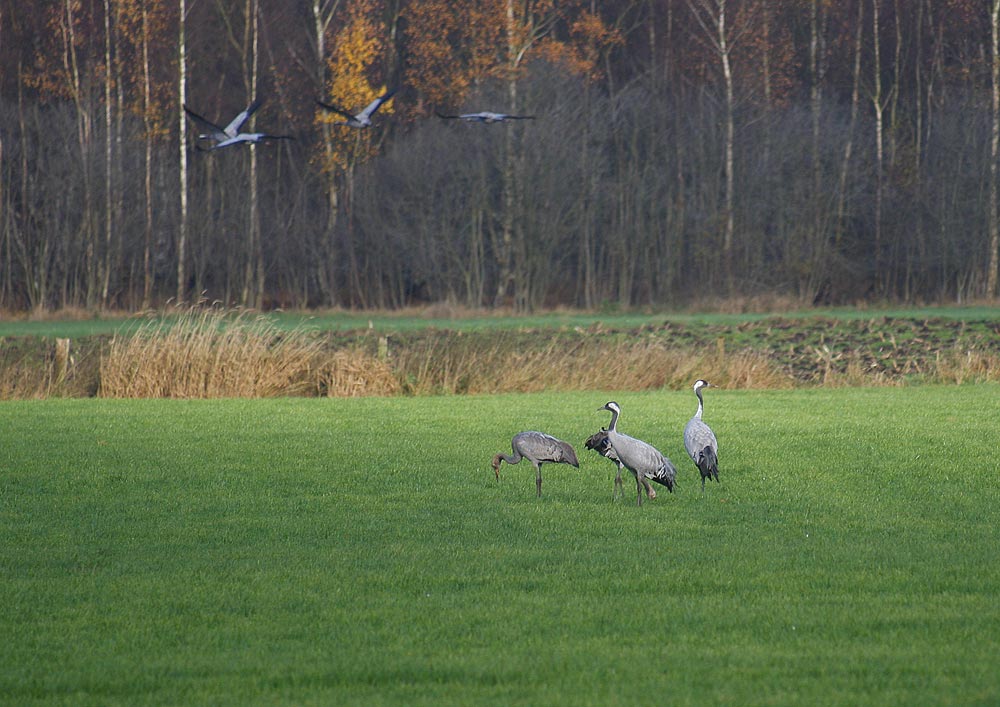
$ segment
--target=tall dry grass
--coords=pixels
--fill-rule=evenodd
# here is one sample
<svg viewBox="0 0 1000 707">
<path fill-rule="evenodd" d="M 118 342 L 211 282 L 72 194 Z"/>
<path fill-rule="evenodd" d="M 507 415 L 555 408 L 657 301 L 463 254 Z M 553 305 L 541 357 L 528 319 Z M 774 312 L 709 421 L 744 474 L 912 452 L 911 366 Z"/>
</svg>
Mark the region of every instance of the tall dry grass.
<svg viewBox="0 0 1000 707">
<path fill-rule="evenodd" d="M 721 349 L 702 352 L 673 349 L 651 340 L 628 341 L 582 340 L 574 344 L 554 340 L 544 347 L 523 351 L 499 335 L 493 343 L 471 342 L 467 346 L 455 340 L 429 340 L 393 353 L 393 365 L 401 377 L 404 390 L 411 394 L 533 392 L 549 390 L 578 390 L 599 389 L 642 390 L 666 387 L 685 387 L 699 377 L 710 375 L 714 383 L 729 387 L 752 388 L 791 388 L 794 380 L 771 364 L 765 357 L 747 352 L 728 354 Z"/>
<path fill-rule="evenodd" d="M 268 397 L 306 393 L 315 383 L 311 375 L 322 344 L 294 332 L 290 335 L 280 331 L 267 319 L 246 311 L 194 306 L 173 317 L 152 319 L 138 328 L 134 333 L 114 336 L 101 360 L 99 396 L 114 398 L 171 398 Z"/>
<path fill-rule="evenodd" d="M 359 351 L 328 351 L 324 338 L 302 329 L 280 330 L 267 317 L 244 310 L 227 310 L 217 307 L 192 306 L 173 317 L 155 317 L 131 333 L 114 336 L 101 358 L 98 396 L 118 398 L 177 398 L 264 397 L 314 395 L 338 396 L 390 395 L 399 392 L 399 385 L 386 363 Z"/>
</svg>

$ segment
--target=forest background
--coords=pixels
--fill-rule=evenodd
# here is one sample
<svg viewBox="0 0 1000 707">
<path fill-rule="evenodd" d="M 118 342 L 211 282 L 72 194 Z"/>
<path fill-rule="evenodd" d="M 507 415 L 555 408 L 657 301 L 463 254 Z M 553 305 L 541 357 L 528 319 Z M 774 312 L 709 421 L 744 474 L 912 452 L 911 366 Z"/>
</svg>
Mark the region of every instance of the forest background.
<svg viewBox="0 0 1000 707">
<path fill-rule="evenodd" d="M 919 303 L 991 298 L 998 294 L 999 0 L 69 0 L 0 0 L 0 311 L 133 310 L 205 298 L 257 308 L 393 308 L 443 301 L 466 307 L 670 307 L 754 297 L 784 298 L 803 305 L 880 301 Z M 183 104 L 224 125 L 257 96 L 265 101 L 249 126 L 297 139 L 200 153 Z M 368 131 L 334 125 L 316 99 L 358 110 L 383 91 L 399 86 Z M 481 109 L 535 115 L 536 120 L 486 126 L 439 119 L 435 114 Z"/>
</svg>

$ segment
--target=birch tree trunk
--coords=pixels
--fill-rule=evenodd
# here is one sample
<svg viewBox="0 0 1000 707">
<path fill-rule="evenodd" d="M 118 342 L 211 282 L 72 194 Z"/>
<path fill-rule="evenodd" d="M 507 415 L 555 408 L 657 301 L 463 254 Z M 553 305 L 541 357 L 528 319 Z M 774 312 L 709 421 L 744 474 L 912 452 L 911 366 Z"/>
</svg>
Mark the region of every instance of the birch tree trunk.
<svg viewBox="0 0 1000 707">
<path fill-rule="evenodd" d="M 104 123 L 105 131 L 105 155 L 104 246 L 103 263 L 101 269 L 101 305 L 106 308 L 108 304 L 110 278 L 112 265 L 111 246 L 114 229 L 114 223 L 112 203 L 114 186 L 113 173 L 112 112 L 112 91 L 113 87 L 111 21 L 111 0 L 103 0 L 104 22 L 105 97 Z"/>
<path fill-rule="evenodd" d="M 150 63 L 149 54 L 149 22 L 147 4 L 141 1 L 141 20 L 143 75 L 143 117 L 145 150 L 144 173 L 144 222 L 143 245 L 143 285 L 142 308 L 147 309 L 151 303 L 153 284 L 153 277 L 151 265 L 151 252 L 153 232 L 152 181 L 153 141 Z"/>
<path fill-rule="evenodd" d="M 186 294 L 186 269 L 185 264 L 188 221 L 188 185 L 187 144 L 187 124 L 183 106 L 186 102 L 186 43 L 185 38 L 186 0 L 179 0 L 178 70 L 179 74 L 178 108 L 179 118 L 179 153 L 180 209 L 177 248 L 177 285 L 176 296 L 177 304 L 181 304 Z"/>
<path fill-rule="evenodd" d="M 734 270 L 735 194 L 735 156 L 735 98 L 731 56 L 732 46 L 731 31 L 727 23 L 727 0 L 687 0 L 687 4 L 719 59 L 724 91 L 724 124 L 723 129 L 724 171 L 722 250 L 726 294 L 733 295 L 735 290 Z"/>
<path fill-rule="evenodd" d="M 733 80 L 730 58 L 730 51 L 726 26 L 726 0 L 718 0 L 718 34 L 719 50 L 725 87 L 725 177 L 723 253 L 726 279 L 726 286 L 729 296 L 733 295 L 735 290 L 734 277 L 734 175 L 735 111 L 735 104 Z"/>
<path fill-rule="evenodd" d="M 873 16 L 872 20 L 873 42 L 873 92 L 871 98 L 873 105 L 875 121 L 874 120 L 876 160 L 876 177 L 874 226 L 874 251 L 873 255 L 874 271 L 874 283 L 877 288 L 881 286 L 882 276 L 882 239 L 882 217 L 884 194 L 884 111 L 885 107 L 881 77 L 879 15 L 880 17 L 880 0 L 872 0 Z"/>
<path fill-rule="evenodd" d="M 989 248 L 986 293 L 989 298 L 997 295 L 998 273 L 1000 266 L 1000 220 L 998 218 L 998 157 L 1000 157 L 1000 52 L 1000 0 L 993 0 L 991 7 L 991 43 L 992 115 L 989 178 L 988 224 L 989 230 Z"/>
<path fill-rule="evenodd" d="M 849 125 L 842 155 L 838 181 L 837 200 L 835 215 L 835 233 L 834 238 L 835 246 L 839 247 L 842 241 L 846 217 L 847 183 L 853 150 L 854 133 L 859 112 L 860 94 L 861 63 L 863 40 L 864 2 L 858 1 L 853 53 L 852 85 Z"/>
<path fill-rule="evenodd" d="M 260 225 L 260 213 L 258 193 L 258 183 L 257 154 L 256 145 L 250 144 L 248 185 L 249 199 L 249 219 L 242 294 L 242 305 L 253 308 L 259 307 L 263 291 L 263 270 Z M 245 67 L 248 63 L 247 89 L 249 94 L 248 104 L 256 100 L 259 64 L 258 55 L 258 45 L 259 27 L 258 18 L 259 8 L 257 0 L 247 0 L 245 9 L 246 29 L 243 50 Z M 256 114 L 250 120 L 249 130 L 253 132 L 255 128 Z"/>
<path fill-rule="evenodd" d="M 324 246 L 326 250 L 323 264 L 317 271 L 322 280 L 328 304 L 336 306 L 338 298 L 334 264 L 336 260 L 335 230 L 339 206 L 339 192 L 335 174 L 332 169 L 328 169 L 326 175 L 326 216 Z M 326 59 L 325 38 L 326 32 L 340 4 L 340 0 L 312 0 L 311 11 L 313 21 L 314 41 L 316 57 L 316 74 L 317 94 L 322 96 L 326 89 Z M 326 121 L 319 121 L 325 159 L 324 164 L 328 166 L 332 165 L 334 160 L 334 142 L 330 124 Z"/>
<path fill-rule="evenodd" d="M 498 280 L 494 306 L 500 306 L 512 286 L 516 286 L 516 277 L 513 264 L 514 198 L 515 161 L 512 131 L 506 130 L 504 134 L 503 151 L 502 191 L 501 200 L 502 206 L 500 243 L 497 251 L 498 267 Z M 517 112 L 516 48 L 514 0 L 506 0 L 506 26 L 508 65 L 507 95 L 509 105 L 508 110 L 513 113 Z"/>
</svg>

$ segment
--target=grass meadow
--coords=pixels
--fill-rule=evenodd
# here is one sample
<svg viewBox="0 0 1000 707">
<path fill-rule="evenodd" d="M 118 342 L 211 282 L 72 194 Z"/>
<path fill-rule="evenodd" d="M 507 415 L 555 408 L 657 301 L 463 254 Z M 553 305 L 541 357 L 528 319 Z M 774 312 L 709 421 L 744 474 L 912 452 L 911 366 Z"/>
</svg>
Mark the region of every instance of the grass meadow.
<svg viewBox="0 0 1000 707">
<path fill-rule="evenodd" d="M 666 321 L 688 324 L 706 323 L 732 325 L 763 320 L 777 315 L 794 320 L 822 316 L 837 320 L 869 319 L 879 317 L 930 317 L 948 320 L 973 320 L 994 321 L 1000 317 L 1000 308 L 986 305 L 973 306 L 897 307 L 850 307 L 749 311 L 637 312 L 612 310 L 600 312 L 567 311 L 549 311 L 537 314 L 513 315 L 509 312 L 480 312 L 445 306 L 403 311 L 399 313 L 337 310 L 301 312 L 272 312 L 262 315 L 280 329 L 290 330 L 343 331 L 369 329 L 381 333 L 407 333 L 430 328 L 474 332 L 519 329 L 549 329 L 600 326 L 623 329 L 662 324 Z M 130 316 L 109 314 L 102 317 L 80 311 L 76 317 L 68 317 L 63 313 L 34 317 L 0 316 L 0 337 L 62 337 L 105 336 L 133 331 L 150 320 L 169 322 L 187 315 L 189 308 L 175 306 L 164 311 Z"/>
<path fill-rule="evenodd" d="M 706 418 L 720 437 L 721 481 L 701 495 L 697 471 L 682 453 L 681 430 L 697 403 L 690 391 L 336 399 L 203 400 L 53 400 L 0 402 L 0 703 L 7 705 L 368 705 L 1000 705 L 1000 385 L 776 391 L 707 390 Z M 584 437 L 609 420 L 595 409 L 611 398 L 622 404 L 621 430 L 654 442 L 679 465 L 679 489 L 635 508 L 634 483 L 626 480 L 624 501 L 612 501 L 613 465 L 583 448 Z M 488 463 L 519 429 L 545 429 L 576 444 L 582 467 L 544 466 L 543 496 L 536 499 L 531 466 L 504 467 L 498 484 Z"/>
</svg>

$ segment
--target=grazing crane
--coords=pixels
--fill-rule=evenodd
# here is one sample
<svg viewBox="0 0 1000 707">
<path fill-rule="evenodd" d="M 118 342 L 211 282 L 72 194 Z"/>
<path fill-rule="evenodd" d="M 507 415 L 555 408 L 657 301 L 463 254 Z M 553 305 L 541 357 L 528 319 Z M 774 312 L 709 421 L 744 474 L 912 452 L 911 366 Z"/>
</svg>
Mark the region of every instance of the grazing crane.
<svg viewBox="0 0 1000 707">
<path fill-rule="evenodd" d="M 475 113 L 471 113 L 456 115 L 445 115 L 437 112 L 438 117 L 445 119 L 456 119 L 468 122 L 479 122 L 489 124 L 500 122 L 505 122 L 515 120 L 526 120 L 535 119 L 535 116 L 523 115 L 515 115 L 485 111 Z"/>
<path fill-rule="evenodd" d="M 332 105 L 320 101 L 316 101 L 318 105 L 327 111 L 339 114 L 347 120 L 332 123 L 335 125 L 342 125 L 357 128 L 366 128 L 372 125 L 372 117 L 377 110 L 396 93 L 398 87 L 387 91 L 373 101 L 359 113 L 354 114 Z"/>
<path fill-rule="evenodd" d="M 585 442 L 586 448 L 593 450 L 615 463 L 617 467 L 617 473 L 614 482 L 613 498 L 617 498 L 622 495 L 622 470 L 624 466 L 612 447 L 607 430 L 603 429 L 590 436 Z M 650 485 L 647 479 L 643 477 L 642 482 L 648 498 L 653 499 L 656 497 L 656 493 Z"/>
<path fill-rule="evenodd" d="M 197 147 L 203 151 L 211 151 L 242 143 L 257 143 L 266 140 L 295 139 L 291 136 L 283 135 L 273 135 L 265 133 L 247 133 L 239 132 L 242 126 L 261 105 L 262 101 L 258 99 L 240 113 L 225 127 L 220 127 L 193 111 L 184 104 L 183 108 L 187 115 L 204 129 L 209 131 L 198 135 L 198 140 L 213 140 L 217 143 L 209 148 Z"/>
<path fill-rule="evenodd" d="M 612 400 L 597 410 L 609 410 L 612 415 L 607 434 L 612 449 L 621 463 L 634 474 L 637 484 L 637 505 L 642 506 L 643 480 L 648 479 L 664 485 L 672 492 L 675 484 L 676 469 L 669 459 L 650 444 L 617 431 L 617 422 L 621 412 L 620 406 Z"/>
<path fill-rule="evenodd" d="M 719 482 L 718 469 L 718 444 L 715 434 L 707 424 L 702 420 L 703 406 L 702 388 L 713 387 L 707 381 L 700 379 L 693 384 L 693 389 L 699 401 L 696 413 L 688 422 L 684 431 L 684 443 L 687 452 L 698 468 L 701 474 L 702 492 L 704 493 L 706 479 L 714 478 L 715 482 Z"/>
<path fill-rule="evenodd" d="M 512 438 L 511 444 L 513 455 L 497 454 L 493 457 L 492 464 L 497 480 L 500 478 L 499 472 L 501 461 L 505 461 L 509 464 L 518 464 L 523 457 L 533 464 L 536 472 L 536 484 L 537 496 L 541 496 L 542 481 L 541 468 L 542 463 L 567 463 L 579 469 L 579 464 L 575 451 L 571 445 L 552 436 L 538 431 L 525 431 L 517 434 Z"/>
</svg>

